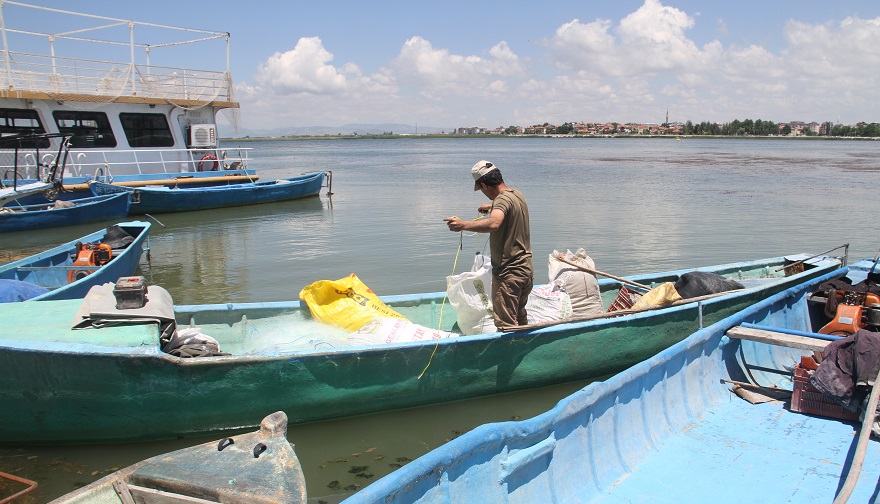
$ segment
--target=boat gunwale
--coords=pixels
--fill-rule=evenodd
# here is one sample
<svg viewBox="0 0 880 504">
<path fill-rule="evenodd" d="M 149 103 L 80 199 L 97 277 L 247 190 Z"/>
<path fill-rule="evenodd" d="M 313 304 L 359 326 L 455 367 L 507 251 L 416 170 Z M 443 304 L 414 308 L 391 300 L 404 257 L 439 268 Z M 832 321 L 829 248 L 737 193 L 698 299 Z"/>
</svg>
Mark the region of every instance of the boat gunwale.
<svg viewBox="0 0 880 504">
<path fill-rule="evenodd" d="M 370 345 L 349 346 L 322 351 L 302 350 L 282 352 L 258 352 L 194 358 L 177 357 L 159 351 L 158 342 L 156 346 L 110 346 L 81 341 L 48 341 L 28 342 L 24 345 L 15 345 L 16 340 L 0 337 L 0 348 L 75 354 L 71 345 L 89 348 L 98 347 L 107 349 L 97 353 L 103 356 L 131 356 L 131 349 L 150 348 L 145 352 L 138 352 L 137 358 L 158 358 L 182 367 L 281 361 L 296 359 L 306 361 L 333 358 L 342 355 L 362 355 L 383 354 L 398 351 L 411 351 L 446 348 L 465 344 L 490 343 L 494 341 L 523 337 L 560 336 L 574 332 L 585 333 L 599 331 L 611 325 L 619 325 L 621 317 L 608 316 L 578 321 L 564 320 L 549 326 L 505 332 L 485 333 L 430 340 Z M 684 300 L 679 305 L 655 307 L 624 315 L 627 322 L 636 323 L 645 319 L 676 314 L 683 311 L 695 309 L 698 304 L 714 304 L 749 295 L 762 290 L 768 286 L 756 286 L 701 300 Z M 289 314 L 301 313 L 304 308 L 301 301 L 282 302 L 175 306 L 174 311 L 180 327 L 185 327 L 179 320 L 193 317 L 199 313 L 206 314 L 217 312 L 248 311 L 248 309 L 273 307 L 284 310 L 290 308 Z M 807 276 L 812 269 L 787 277 L 777 277 L 780 283 Z M 831 267 L 830 260 L 822 260 L 820 267 Z M 839 267 L 831 272 L 842 271 Z M 276 312 L 268 317 L 280 315 Z M 156 322 L 142 322 L 147 325 Z M 681 271 L 685 272 L 694 270 L 686 269 Z M 402 295 L 409 298 L 414 295 Z M 390 298 L 382 298 L 387 302 Z"/>
</svg>

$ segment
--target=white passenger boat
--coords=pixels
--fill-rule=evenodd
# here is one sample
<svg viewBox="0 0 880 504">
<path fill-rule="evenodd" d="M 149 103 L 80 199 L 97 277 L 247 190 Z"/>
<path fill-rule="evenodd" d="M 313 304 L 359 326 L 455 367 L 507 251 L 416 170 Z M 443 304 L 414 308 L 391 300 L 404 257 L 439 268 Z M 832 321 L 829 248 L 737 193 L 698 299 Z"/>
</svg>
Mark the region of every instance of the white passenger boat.
<svg viewBox="0 0 880 504">
<path fill-rule="evenodd" d="M 197 186 L 256 179 L 254 171 L 248 169 L 248 148 L 222 149 L 218 143 L 217 115 L 221 110 L 235 129 L 239 104 L 235 101 L 229 63 L 229 33 L 171 27 L 49 8 L 4 0 L 0 4 L 0 29 L 2 33 L 2 69 L 0 73 L 0 132 L 2 136 L 54 133 L 73 136 L 63 179 L 66 189 L 87 191 L 87 181 L 97 180 L 131 186 L 164 184 Z M 38 153 L 0 152 L 0 179 L 3 187 L 45 179 L 43 169 L 53 163 L 54 139 L 43 136 L 34 141 Z M 217 69 L 195 69 L 182 66 L 181 60 L 194 53 L 200 66 L 211 65 L 213 56 Z"/>
</svg>

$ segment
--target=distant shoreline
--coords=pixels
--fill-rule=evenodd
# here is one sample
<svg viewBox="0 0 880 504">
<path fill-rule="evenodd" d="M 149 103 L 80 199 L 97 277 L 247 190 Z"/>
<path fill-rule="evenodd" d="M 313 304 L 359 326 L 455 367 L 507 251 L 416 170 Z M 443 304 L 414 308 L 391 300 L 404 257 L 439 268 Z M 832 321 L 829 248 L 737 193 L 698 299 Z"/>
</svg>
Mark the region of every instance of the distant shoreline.
<svg viewBox="0 0 880 504">
<path fill-rule="evenodd" d="M 256 142 L 279 141 L 316 140 L 362 140 L 366 139 L 397 140 L 442 139 L 509 139 L 513 138 L 548 139 L 643 139 L 690 140 L 713 139 L 746 140 L 775 140 L 800 141 L 875 141 L 880 139 L 876 137 L 800 136 L 737 136 L 715 135 L 478 135 L 432 134 L 414 135 L 404 134 L 378 134 L 374 135 L 365 134 L 361 135 L 318 135 L 312 136 L 304 135 L 277 137 L 254 137 L 220 138 L 224 142 Z"/>
</svg>

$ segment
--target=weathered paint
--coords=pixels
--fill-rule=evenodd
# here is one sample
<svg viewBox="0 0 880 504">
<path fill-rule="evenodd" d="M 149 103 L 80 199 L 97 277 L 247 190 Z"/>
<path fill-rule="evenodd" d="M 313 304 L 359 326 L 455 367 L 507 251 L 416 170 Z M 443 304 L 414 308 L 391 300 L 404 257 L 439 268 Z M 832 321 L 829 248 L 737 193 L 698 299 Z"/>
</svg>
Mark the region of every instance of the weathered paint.
<svg viewBox="0 0 880 504">
<path fill-rule="evenodd" d="M 276 412 L 264 418 L 258 431 L 211 442 L 153 457 L 113 473 L 78 490 L 52 501 L 51 504 L 124 504 L 113 487 L 122 483 L 135 494 L 139 486 L 152 491 L 167 492 L 181 499 L 170 498 L 161 502 L 190 502 L 190 498 L 204 499 L 197 502 L 223 502 L 229 504 L 304 504 L 307 499 L 304 476 L 293 446 L 287 441 L 287 418 L 283 412 Z"/>
<path fill-rule="evenodd" d="M 704 301 L 700 306 L 692 303 L 615 318 L 575 322 L 519 332 L 487 334 L 424 342 L 318 351 L 286 352 L 276 347 L 261 348 L 257 343 L 260 332 L 285 328 L 293 338 L 303 326 L 321 327 L 309 320 L 308 309 L 296 302 L 175 307 L 180 326 L 197 326 L 220 342 L 222 348 L 236 350 L 232 356 L 183 359 L 160 353 L 157 345 L 103 346 L 107 338 L 123 340 L 122 330 L 133 331 L 132 327 L 74 331 L 57 328 L 47 332 L 28 318 L 0 313 L 18 339 L 0 339 L 0 368 L 5 386 L 0 392 L 0 443 L 44 443 L 134 440 L 189 435 L 250 426 L 270 412 L 283 409 L 294 423 L 391 410 L 610 375 L 661 351 L 699 328 L 700 310 L 706 324 L 728 316 L 742 308 L 805 279 L 833 270 L 840 263 L 825 259 L 803 273 Z M 383 300 L 415 323 L 436 327 L 443 293 L 390 297 Z M 784 263 L 783 257 L 720 268 L 750 277 L 750 271 L 767 271 Z M 77 306 L 59 304 L 51 318 L 72 322 Z M 632 278 L 641 283 L 672 280 L 683 271 Z M 140 335 L 159 340 L 154 325 L 139 328 L 153 335 Z M 600 287 L 613 291 L 619 283 L 602 281 Z M 443 329 L 450 329 L 455 316 L 446 315 Z M 45 340 L 31 340 L 28 334 L 47 333 Z"/>
<path fill-rule="evenodd" d="M 594 383 L 560 401 L 554 408 L 529 420 L 485 424 L 424 455 L 345 500 L 346 504 L 503 502 L 508 503 L 599 503 L 644 502 L 658 503 L 831 502 L 846 477 L 855 443 L 854 426 L 850 423 L 792 412 L 781 403 L 751 404 L 732 394 L 722 379 L 756 382 L 767 386 L 791 386 L 791 370 L 804 351 L 725 337 L 725 330 L 745 322 L 801 330 L 811 329 L 811 310 L 806 296 L 821 282 L 844 273 L 839 271 L 794 287 L 755 304 L 704 329 L 652 357 L 604 381 Z M 872 502 L 880 471 L 880 453 L 871 445 L 851 502 Z M 752 366 L 750 379 L 745 376 L 741 359 Z"/>
</svg>

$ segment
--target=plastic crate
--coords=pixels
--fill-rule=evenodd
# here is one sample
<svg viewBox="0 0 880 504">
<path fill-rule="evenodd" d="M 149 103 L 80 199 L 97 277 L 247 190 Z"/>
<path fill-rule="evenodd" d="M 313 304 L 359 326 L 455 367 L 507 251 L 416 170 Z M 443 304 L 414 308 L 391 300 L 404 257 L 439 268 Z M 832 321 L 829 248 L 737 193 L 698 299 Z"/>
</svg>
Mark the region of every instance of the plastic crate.
<svg viewBox="0 0 880 504">
<path fill-rule="evenodd" d="M 859 417 L 858 413 L 854 413 L 841 406 L 811 385 L 809 379 L 812 372 L 799 363 L 794 370 L 793 391 L 791 401 L 791 411 L 849 421 L 857 421 Z"/>
</svg>

